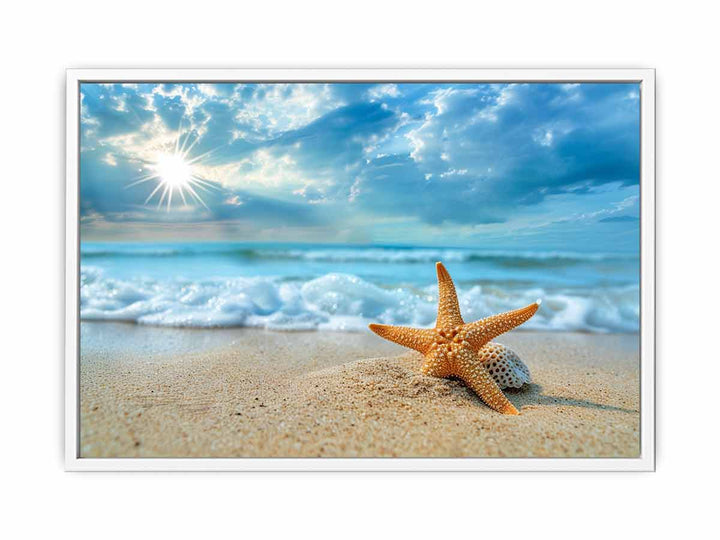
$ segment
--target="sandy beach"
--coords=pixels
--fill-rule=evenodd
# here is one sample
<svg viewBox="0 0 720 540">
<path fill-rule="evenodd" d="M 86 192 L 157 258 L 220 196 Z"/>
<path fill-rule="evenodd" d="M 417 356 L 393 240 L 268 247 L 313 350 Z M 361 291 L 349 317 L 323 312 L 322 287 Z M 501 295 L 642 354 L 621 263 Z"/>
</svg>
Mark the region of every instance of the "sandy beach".
<svg viewBox="0 0 720 540">
<path fill-rule="evenodd" d="M 82 323 L 81 337 L 80 387 L 81 393 L 81 457 L 636 457 L 639 452 L 639 375 L 638 336 L 634 334 L 593 334 L 514 331 L 495 340 L 514 349 L 531 369 L 533 385 L 505 393 L 522 414 L 514 417 L 501 415 L 486 407 L 461 381 L 431 378 L 418 373 L 422 356 L 370 334 L 330 332 L 279 332 L 245 329 L 170 329 L 119 323 Z"/>
</svg>

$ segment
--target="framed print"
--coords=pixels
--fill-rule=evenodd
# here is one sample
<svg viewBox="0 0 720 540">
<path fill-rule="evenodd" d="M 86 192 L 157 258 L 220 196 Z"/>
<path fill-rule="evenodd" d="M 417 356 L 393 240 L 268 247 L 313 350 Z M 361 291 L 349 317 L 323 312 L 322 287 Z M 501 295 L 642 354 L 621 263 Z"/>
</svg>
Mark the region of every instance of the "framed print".
<svg viewBox="0 0 720 540">
<path fill-rule="evenodd" d="M 66 468 L 82 470 L 654 470 L 654 71 L 645 69 L 591 70 L 374 69 L 370 70 L 159 70 L 70 70 L 67 75 Z"/>
</svg>

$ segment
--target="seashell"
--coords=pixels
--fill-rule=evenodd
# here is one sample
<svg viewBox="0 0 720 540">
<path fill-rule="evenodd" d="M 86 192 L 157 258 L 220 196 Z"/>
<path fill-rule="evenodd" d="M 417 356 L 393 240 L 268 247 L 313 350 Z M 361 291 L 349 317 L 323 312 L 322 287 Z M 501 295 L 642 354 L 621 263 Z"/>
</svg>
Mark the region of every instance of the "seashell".
<svg viewBox="0 0 720 540">
<path fill-rule="evenodd" d="M 530 371 L 515 352 L 501 344 L 492 342 L 479 349 L 478 355 L 487 370 L 501 389 L 510 388 L 521 388 L 522 386 L 531 382 L 531 378 Z"/>
</svg>

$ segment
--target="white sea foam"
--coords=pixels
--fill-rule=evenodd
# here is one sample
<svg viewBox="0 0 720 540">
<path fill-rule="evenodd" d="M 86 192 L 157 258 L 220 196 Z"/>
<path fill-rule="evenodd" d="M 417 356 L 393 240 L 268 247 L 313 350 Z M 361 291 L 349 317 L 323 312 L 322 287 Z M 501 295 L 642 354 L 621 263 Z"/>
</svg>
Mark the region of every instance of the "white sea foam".
<svg viewBox="0 0 720 540">
<path fill-rule="evenodd" d="M 163 326 L 220 327 L 241 326 L 288 330 L 337 330 L 364 331 L 370 322 L 431 327 L 436 315 L 437 287 L 411 288 L 381 288 L 354 275 L 331 273 L 312 280 L 289 282 L 267 277 L 204 280 L 194 281 L 174 279 L 162 280 L 143 278 L 120 280 L 106 277 L 98 267 L 83 266 L 81 272 L 81 319 L 86 320 L 116 320 Z M 533 288 L 521 290 L 473 286 L 458 289 L 462 312 L 466 320 L 474 320 L 496 313 L 518 308 L 542 298 L 542 306 L 537 314 L 522 327 L 527 329 L 605 332 L 634 332 L 638 330 L 638 290 L 636 286 L 605 288 L 596 291 L 579 289 L 551 290 Z"/>
</svg>

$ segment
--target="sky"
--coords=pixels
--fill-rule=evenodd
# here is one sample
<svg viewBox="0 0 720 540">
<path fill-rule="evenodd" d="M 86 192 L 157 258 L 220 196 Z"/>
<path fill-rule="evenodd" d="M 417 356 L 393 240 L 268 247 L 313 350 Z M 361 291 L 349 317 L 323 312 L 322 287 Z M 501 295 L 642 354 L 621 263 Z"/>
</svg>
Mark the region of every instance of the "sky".
<svg viewBox="0 0 720 540">
<path fill-rule="evenodd" d="M 639 244 L 640 105 L 638 84 L 541 83 L 515 84 L 420 83 L 252 84 L 81 84 L 80 219 L 82 241 L 242 241 L 485 247 L 494 249 L 638 252 Z"/>
</svg>

